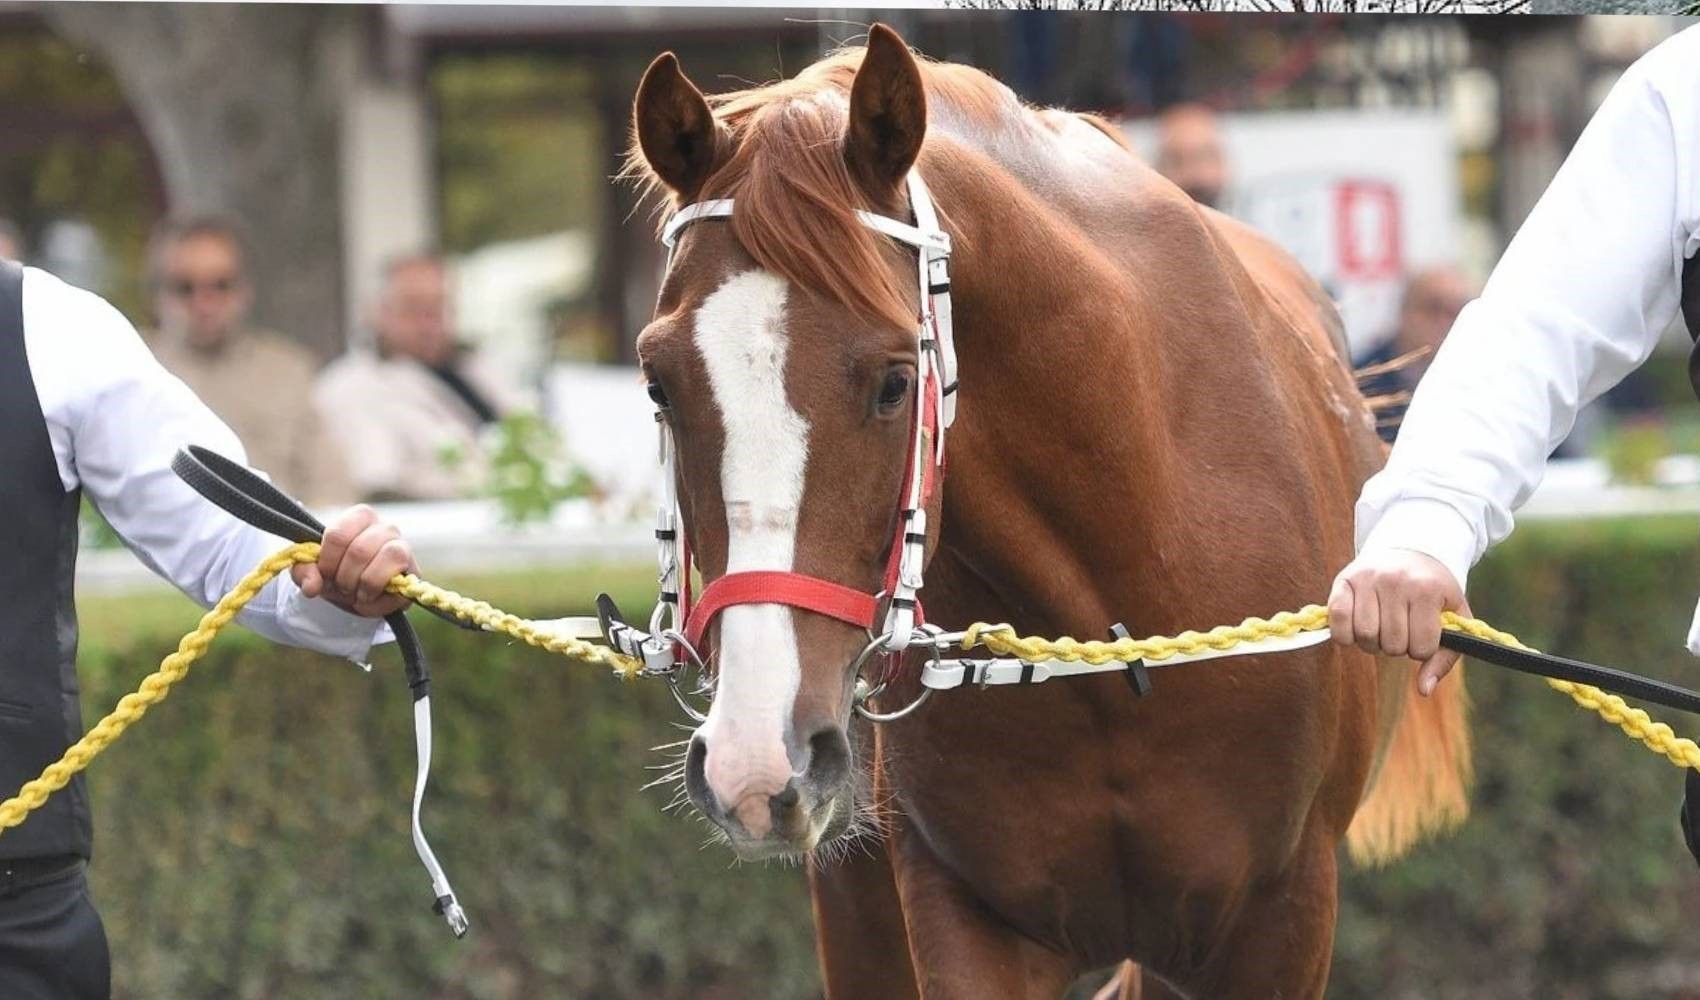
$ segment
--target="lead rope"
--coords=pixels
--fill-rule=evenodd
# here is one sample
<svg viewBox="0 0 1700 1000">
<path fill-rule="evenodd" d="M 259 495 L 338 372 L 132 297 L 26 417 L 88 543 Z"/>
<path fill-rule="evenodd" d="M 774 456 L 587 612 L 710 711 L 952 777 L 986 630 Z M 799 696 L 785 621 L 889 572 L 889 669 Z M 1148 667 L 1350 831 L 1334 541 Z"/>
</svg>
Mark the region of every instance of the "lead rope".
<svg viewBox="0 0 1700 1000">
<path fill-rule="evenodd" d="M 1201 632 L 1100 642 L 1018 636 L 1009 626 L 978 623 L 952 637 L 933 636 L 939 644 L 969 649 L 982 646 L 994 652 L 1024 658 L 1015 662 L 1027 673 L 1042 659 L 1119 669 L 1232 655 L 1274 652 L 1328 639 L 1325 608 L 1314 606 Z M 170 693 L 208 649 L 213 640 L 272 579 L 295 564 L 317 562 L 318 542 L 291 544 L 260 563 L 212 608 L 155 670 L 55 762 L 0 805 L 0 834 L 19 825 Z M 396 575 L 385 590 L 487 631 L 500 633 L 550 652 L 606 667 L 625 679 L 647 674 L 643 661 L 566 633 L 595 627 L 575 618 L 548 622 L 526 620 L 405 573 Z M 1616 696 L 1590 684 L 1548 677 L 1548 684 L 1679 767 L 1700 771 L 1700 746 Z M 1456 644 L 1461 637 L 1473 639 L 1494 650 L 1520 652 L 1536 660 L 1540 669 L 1571 669 L 1564 664 L 1613 678 L 1637 695 L 1695 711 L 1700 694 L 1648 679 L 1539 654 L 1510 635 L 1478 620 L 1446 613 L 1443 643 Z M 443 896 L 453 896 L 434 861 L 426 863 L 435 889 Z M 418 812 L 423 780 L 416 781 L 414 807 L 416 847 L 420 846 Z M 429 726 L 421 728 L 420 758 L 429 764 Z M 416 717 L 429 711 L 416 705 Z"/>
<path fill-rule="evenodd" d="M 1598 680 L 1643 699 L 1688 712 L 1700 712 L 1700 693 L 1639 675 L 1542 653 L 1483 621 L 1445 611 L 1441 643 L 1483 662 L 1542 676 L 1548 685 L 1678 767 L 1700 771 L 1700 743 L 1677 735 L 1672 727 L 1587 680 Z M 1033 668 L 1041 663 L 1080 664 L 1114 670 L 1256 652 L 1276 652 L 1328 639 L 1327 608 L 1314 604 L 1265 619 L 1252 617 L 1236 626 L 1220 626 L 1205 632 L 1187 631 L 1174 636 L 1090 641 L 1019 636 L 1007 625 L 977 623 L 960 634 L 956 642 L 965 650 L 981 645 L 996 654 L 1018 657 L 1030 682 L 1043 677 Z M 965 672 L 955 684 L 974 683 Z M 1264 644 L 1263 650 L 1245 648 Z"/>
<path fill-rule="evenodd" d="M 61 789 L 166 696 L 206 652 L 217 635 L 276 577 L 294 565 L 316 563 L 320 548 L 317 542 L 294 543 L 264 560 L 213 607 L 135 691 L 121 698 L 116 707 L 18 793 L 0 804 L 0 832 L 16 827 Z M 639 675 L 643 664 L 600 645 L 563 635 L 547 623 L 523 619 L 407 574 L 397 574 L 385 589 L 484 630 L 501 633 L 550 652 L 610 668 L 627 678 Z M 418 763 L 412 809 L 413 843 L 430 877 L 436 906 L 459 938 L 467 932 L 467 920 L 423 832 L 419 814 L 432 756 L 429 696 L 414 701 Z"/>
</svg>

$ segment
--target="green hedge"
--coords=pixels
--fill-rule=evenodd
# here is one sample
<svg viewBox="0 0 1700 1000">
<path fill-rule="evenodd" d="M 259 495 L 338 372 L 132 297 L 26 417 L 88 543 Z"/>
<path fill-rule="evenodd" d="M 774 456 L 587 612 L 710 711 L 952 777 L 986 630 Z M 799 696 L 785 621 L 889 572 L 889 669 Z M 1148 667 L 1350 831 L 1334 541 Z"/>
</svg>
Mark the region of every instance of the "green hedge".
<svg viewBox="0 0 1700 1000">
<path fill-rule="evenodd" d="M 658 683 L 620 683 L 607 673 L 418 616 L 435 673 L 436 762 L 426 806 L 426 829 L 475 926 L 459 944 L 429 907 L 432 894 L 409 840 L 407 818 L 414 769 L 410 700 L 393 650 L 382 654 L 371 677 L 345 661 L 271 647 L 246 633 L 224 638 L 179 688 L 91 769 L 97 819 L 94 889 L 113 943 L 116 995 L 125 998 L 334 998 L 799 997 L 817 990 L 806 890 L 796 870 L 750 866 L 734 870 L 694 818 L 663 814 L 670 790 L 638 791 L 662 757 L 650 747 L 682 738 L 672 700 Z M 133 685 L 195 618 L 191 605 L 171 597 L 141 602 L 91 602 L 85 607 L 84 694 L 91 719 Z M 653 597 L 650 572 L 601 570 L 506 581 L 446 579 L 441 582 L 539 617 L 579 612 L 596 586 L 612 586 L 623 607 L 646 608 Z"/>
<path fill-rule="evenodd" d="M 437 673 L 437 760 L 427 826 L 476 926 L 458 945 L 428 908 L 429 890 L 406 836 L 413 749 L 406 690 L 390 654 L 369 677 L 344 662 L 270 647 L 247 635 L 226 638 L 178 691 L 92 769 L 98 828 L 94 886 L 113 940 L 119 997 L 790 998 L 817 994 L 807 899 L 799 872 L 782 866 L 735 866 L 693 817 L 662 814 L 669 790 L 637 791 L 663 757 L 648 748 L 683 737 L 667 693 L 486 637 L 428 624 L 424 633 Z M 1700 876 L 1680 846 L 1675 821 L 1681 774 L 1532 679 L 1478 666 L 1472 670 L 1478 778 L 1473 819 L 1460 833 L 1386 869 L 1347 874 L 1331 997 L 1678 997 L 1700 990 Z M 1700 669 L 1680 648 L 1699 584 L 1692 525 L 1671 521 L 1526 526 L 1472 581 L 1478 612 L 1537 646 L 1697 682 Z M 180 599 L 85 602 L 84 698 L 91 718 L 136 683 L 194 617 Z M 597 586 L 610 585 L 626 608 L 648 607 L 648 573 L 590 568 L 509 579 L 442 581 L 531 615 L 578 613 Z"/>
<path fill-rule="evenodd" d="M 1468 667 L 1477 776 L 1471 819 L 1456 835 L 1424 846 L 1386 870 L 1353 872 L 1345 878 L 1331 997 L 1639 998 L 1700 996 L 1700 874 L 1682 844 L 1677 821 L 1683 773 L 1536 679 L 1476 664 Z M 1473 611 L 1536 647 L 1700 687 L 1700 665 L 1682 647 L 1700 588 L 1694 522 L 1682 517 L 1650 520 L 1527 524 L 1477 569 L 1470 583 Z M 1700 737 L 1700 720 L 1673 711 L 1653 710 L 1685 736 Z"/>
</svg>

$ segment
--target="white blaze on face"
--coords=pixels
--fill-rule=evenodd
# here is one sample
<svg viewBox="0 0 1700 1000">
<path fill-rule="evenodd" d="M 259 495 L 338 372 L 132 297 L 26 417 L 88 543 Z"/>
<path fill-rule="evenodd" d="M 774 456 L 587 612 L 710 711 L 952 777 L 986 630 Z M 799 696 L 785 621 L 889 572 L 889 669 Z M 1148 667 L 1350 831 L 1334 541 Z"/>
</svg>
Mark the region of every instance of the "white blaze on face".
<svg viewBox="0 0 1700 1000">
<path fill-rule="evenodd" d="M 750 270 L 731 277 L 702 304 L 695 317 L 695 345 L 703 358 L 724 431 L 720 481 L 728 520 L 728 572 L 793 569 L 797 518 L 804 487 L 808 424 L 788 403 L 786 389 L 785 281 L 765 271 Z M 727 609 L 718 617 L 719 675 L 709 718 L 701 732 L 709 745 L 704 774 L 723 808 L 737 812 L 756 836 L 765 831 L 768 796 L 781 792 L 792 774 L 785 738 L 801 675 L 791 608 L 777 605 L 739 605 Z M 750 810 L 739 810 L 740 801 L 753 796 Z"/>
</svg>

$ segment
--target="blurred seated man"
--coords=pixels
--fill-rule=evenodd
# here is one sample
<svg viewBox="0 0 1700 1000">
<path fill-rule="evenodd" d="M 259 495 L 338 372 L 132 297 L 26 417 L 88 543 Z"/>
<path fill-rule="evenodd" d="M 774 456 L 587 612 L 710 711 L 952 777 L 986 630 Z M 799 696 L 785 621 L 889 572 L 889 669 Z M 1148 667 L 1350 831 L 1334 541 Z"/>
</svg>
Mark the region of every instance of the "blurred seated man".
<svg viewBox="0 0 1700 1000">
<path fill-rule="evenodd" d="M 413 254 L 387 264 L 379 300 L 371 318 L 376 350 L 354 349 L 325 368 L 314 394 L 323 415 L 343 429 L 344 461 L 362 499 L 438 500 L 468 496 L 480 485 L 484 464 L 479 441 L 485 429 L 517 407 L 514 392 L 454 336 L 447 264 L 435 254 Z"/>
<path fill-rule="evenodd" d="M 250 328 L 247 318 L 254 298 L 243 243 L 233 223 L 210 217 L 164 223 L 150 245 L 150 268 L 158 328 L 148 341 L 161 365 L 188 385 L 245 443 L 250 461 L 285 489 L 311 503 L 321 504 L 351 500 L 352 492 L 310 397 L 318 360 L 303 346 L 280 334 Z"/>
<path fill-rule="evenodd" d="M 0 217 L 0 260 L 8 260 L 17 261 L 21 259 L 24 250 L 21 231 L 18 226 L 8 219 Z"/>
<path fill-rule="evenodd" d="M 1365 380 L 1361 387 L 1366 396 L 1383 396 L 1412 392 L 1464 306 L 1478 294 L 1474 283 L 1458 269 L 1450 265 L 1439 265 L 1418 270 L 1409 276 L 1401 301 L 1395 333 L 1391 339 L 1360 363 L 1359 367 L 1385 363 L 1416 354 L 1399 366 Z M 1382 407 L 1379 431 L 1385 440 L 1393 441 L 1407 404 L 1399 401 Z"/>
<path fill-rule="evenodd" d="M 1228 185 L 1229 170 L 1214 111 L 1203 104 L 1184 103 L 1169 106 L 1157 119 L 1158 143 L 1156 168 L 1165 177 L 1174 183 L 1196 202 L 1212 208 L 1222 208 L 1224 195 Z"/>
</svg>

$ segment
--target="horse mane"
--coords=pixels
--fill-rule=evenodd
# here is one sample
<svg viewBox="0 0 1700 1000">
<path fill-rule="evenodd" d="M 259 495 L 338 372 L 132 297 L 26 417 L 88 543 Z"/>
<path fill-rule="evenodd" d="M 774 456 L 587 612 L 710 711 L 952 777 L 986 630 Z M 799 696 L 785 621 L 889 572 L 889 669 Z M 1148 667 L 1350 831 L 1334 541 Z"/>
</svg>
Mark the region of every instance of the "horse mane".
<svg viewBox="0 0 1700 1000">
<path fill-rule="evenodd" d="M 716 119 L 731 137 L 731 154 L 705 183 L 697 199 L 736 198 L 739 208 L 729 221 L 735 238 L 761 267 L 847 308 L 862 319 L 908 328 L 916 321 L 914 295 L 885 262 L 881 251 L 891 240 L 860 224 L 855 212 L 875 209 L 852 176 L 843 153 L 851 87 L 866 49 L 844 48 L 809 66 L 792 79 L 707 97 Z M 929 105 L 929 134 L 941 118 L 988 121 L 1026 109 L 1010 90 L 975 68 L 931 61 L 917 54 Z M 657 197 L 664 187 L 644 157 L 633 134 L 622 175 L 637 181 L 645 199 Z M 680 208 L 676 195 L 659 202 L 662 210 Z"/>
</svg>

